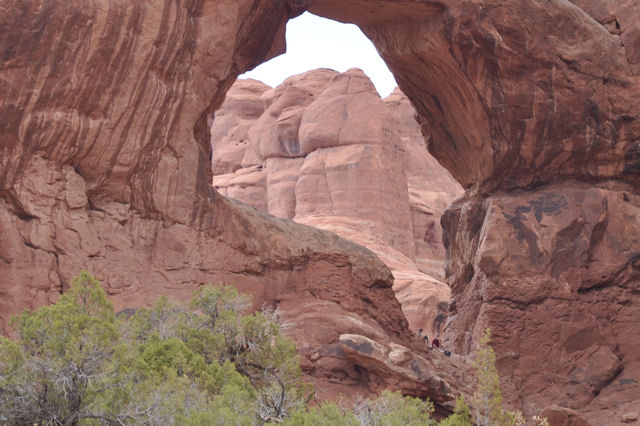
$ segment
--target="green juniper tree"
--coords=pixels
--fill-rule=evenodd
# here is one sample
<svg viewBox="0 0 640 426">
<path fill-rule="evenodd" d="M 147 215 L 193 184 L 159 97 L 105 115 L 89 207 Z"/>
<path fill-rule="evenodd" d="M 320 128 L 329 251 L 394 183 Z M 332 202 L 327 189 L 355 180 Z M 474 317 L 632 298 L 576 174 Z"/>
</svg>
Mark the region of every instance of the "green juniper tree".
<svg viewBox="0 0 640 426">
<path fill-rule="evenodd" d="M 161 298 L 152 309 L 140 309 L 130 318 L 117 319 L 97 279 L 84 270 L 57 303 L 32 312 L 26 311 L 14 318 L 11 324 L 20 339 L 16 342 L 0 337 L 0 424 L 140 424 L 157 425 L 180 424 L 228 424 L 249 425 L 281 420 L 303 405 L 311 389 L 301 379 L 301 372 L 293 342 L 281 335 L 278 324 L 260 312 L 242 317 L 241 312 L 248 300 L 231 287 L 205 287 L 195 293 L 190 307 L 183 307 Z"/>
<path fill-rule="evenodd" d="M 26 311 L 12 319 L 11 325 L 19 337 L 19 342 L 12 342 L 5 338 L 0 338 L 0 421 L 12 424 L 26 424 L 43 423 L 72 425 L 89 420 L 98 420 L 115 423 L 133 419 L 137 413 L 128 409 L 135 391 L 136 382 L 143 381 L 131 367 L 133 363 L 120 337 L 113 309 L 96 279 L 84 270 L 80 276 L 74 279 L 70 290 L 61 296 L 56 304 L 43 307 L 34 312 Z"/>
<path fill-rule="evenodd" d="M 260 425 L 270 423 L 293 425 L 359 425 L 366 426 L 427 425 L 461 426 L 480 425 L 518 425 L 525 421 L 521 415 L 504 410 L 489 330 L 481 340 L 474 364 L 478 373 L 478 386 L 472 401 L 475 412 L 474 421 L 463 397 L 459 397 L 453 414 L 439 423 L 432 419 L 433 403 L 387 391 L 373 399 L 358 399 L 351 408 L 315 401 L 319 405 L 309 406 L 313 387 L 304 383 L 294 343 L 282 334 L 274 312 L 258 312 L 243 316 L 242 311 L 249 305 L 247 297 L 238 293 L 235 288 L 206 286 L 196 291 L 189 306 L 177 305 L 162 296 L 151 309 L 140 308 L 130 317 L 117 318 L 97 279 L 84 270 L 55 304 L 15 316 L 10 323 L 19 339 L 15 342 L 0 336 L 0 424 L 15 425 L 127 425 L 131 424 L 158 425 Z M 533 418 L 537 425 L 546 425 L 545 419 Z"/>
<path fill-rule="evenodd" d="M 472 426 L 473 424 L 471 415 L 471 411 L 469 407 L 466 403 L 464 396 L 460 395 L 456 400 L 455 408 L 453 414 L 442 420 L 439 424 L 441 426 Z"/>
<path fill-rule="evenodd" d="M 475 421 L 478 426 L 516 426 L 523 425 L 528 421 L 520 411 L 510 411 L 503 408 L 502 392 L 500 386 L 500 378 L 495 364 L 496 358 L 494 350 L 490 345 L 491 339 L 491 333 L 488 328 L 479 342 L 479 347 L 476 353 L 473 364 L 477 373 L 477 382 L 476 389 L 472 401 L 475 411 Z M 531 419 L 534 425 L 543 426 L 547 426 L 549 422 L 544 418 L 536 416 Z"/>
<path fill-rule="evenodd" d="M 473 365 L 477 373 L 477 382 L 476 391 L 472 400 L 475 410 L 476 421 L 479 426 L 500 425 L 504 423 L 504 415 L 502 407 L 502 396 L 500 386 L 499 376 L 495 364 L 496 359 L 494 350 L 489 344 L 491 340 L 491 334 L 488 328 L 479 342 L 479 348 L 476 353 Z"/>
</svg>

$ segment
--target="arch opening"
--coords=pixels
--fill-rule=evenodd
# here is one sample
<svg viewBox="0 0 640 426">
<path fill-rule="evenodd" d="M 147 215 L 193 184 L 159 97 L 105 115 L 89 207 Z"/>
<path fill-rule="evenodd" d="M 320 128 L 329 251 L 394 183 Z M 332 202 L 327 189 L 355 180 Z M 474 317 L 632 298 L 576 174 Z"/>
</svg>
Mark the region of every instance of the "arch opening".
<svg viewBox="0 0 640 426">
<path fill-rule="evenodd" d="M 424 329 L 431 336 L 437 335 L 442 327 L 443 306 L 448 303 L 450 292 L 444 281 L 445 254 L 440 219 L 446 208 L 463 191 L 455 179 L 428 152 L 421 127 L 415 119 L 416 113 L 407 97 L 397 89 L 395 79 L 371 42 L 357 26 L 318 17 L 307 12 L 287 23 L 287 53 L 274 58 L 241 76 L 227 94 L 225 102 L 215 114 L 211 129 L 213 186 L 218 192 L 276 216 L 326 230 L 371 249 L 394 272 L 396 293 L 412 330 Z"/>
<path fill-rule="evenodd" d="M 286 282 L 292 292 L 294 282 L 335 284 L 334 271 L 353 271 L 341 276 L 340 302 L 349 298 L 363 318 L 395 340 L 408 344 L 411 337 L 391 300 L 389 275 L 378 264 L 351 245 L 330 245 L 328 236 L 216 198 L 207 178 L 209 136 L 206 118 L 219 104 L 239 72 L 271 56 L 280 45 L 272 42 L 292 14 L 291 1 L 99 2 L 79 9 L 61 0 L 34 0 L 26 7 L 5 7 L 0 15 L 6 37 L 0 88 L 9 101 L 0 105 L 3 143 L 0 149 L 1 226 L 9 244 L 4 246 L 2 324 L 13 309 L 27 307 L 36 293 L 36 304 L 46 303 L 82 264 L 101 273 L 121 308 L 156 296 L 158 284 L 180 295 L 204 281 L 233 278 L 240 285 L 274 301 Z M 357 25 L 371 39 L 411 100 L 431 137 L 430 149 L 470 191 L 449 215 L 450 279 L 458 287 L 457 320 L 448 322 L 455 347 L 468 349 L 484 324 L 540 324 L 532 327 L 502 328 L 496 341 L 502 353 L 531 355 L 506 362 L 509 377 L 531 378 L 531 365 L 542 365 L 554 377 L 563 378 L 568 371 L 587 371 L 605 361 L 612 365 L 607 374 L 629 373 L 638 360 L 633 325 L 601 319 L 620 311 L 619 318 L 637 318 L 637 226 L 627 218 L 638 217 L 639 61 L 636 25 L 640 11 L 624 2 L 611 3 L 607 14 L 597 14 L 600 3 L 590 0 L 559 2 L 317 0 L 308 2 L 312 13 Z M 552 349 L 562 349 L 567 324 L 529 308 L 543 304 L 594 329 L 592 344 L 613 348 L 570 359 L 546 352 L 533 330 L 560 338 Z M 578 386 L 538 382 L 512 382 L 514 399 L 525 388 L 527 404 L 541 408 L 546 395 L 568 395 L 561 403 L 584 397 L 583 389 L 603 389 L 602 395 L 611 395 L 615 375 L 573 376 Z M 297 162 L 303 147 L 283 141 L 293 156 L 273 156 L 273 162 Z M 593 317 L 588 306 L 602 306 L 602 317 Z M 317 317 L 328 317 L 339 309 L 337 303 Z M 353 179 L 346 167 L 337 183 Z M 532 257 L 526 247 L 538 247 L 542 256 Z M 545 255 L 557 260 L 549 274 Z M 305 304 L 296 298 L 292 313 Z M 314 288 L 319 298 L 334 297 Z M 433 240 L 433 233 L 424 231 L 423 240 Z M 611 291 L 622 294 L 619 299 L 606 297 Z M 334 266 L 308 270 L 320 263 Z M 542 294 L 536 284 L 546 283 Z"/>
<path fill-rule="evenodd" d="M 261 81 L 274 88 L 279 85 L 287 78 L 294 75 L 320 68 L 328 68 L 340 72 L 344 72 L 351 68 L 360 68 L 371 79 L 381 97 L 386 97 L 398 86 L 392 74 L 372 43 L 356 25 L 343 23 L 314 15 L 309 12 L 305 12 L 301 15 L 288 21 L 286 28 L 286 53 L 276 57 L 239 76 L 240 79 L 252 78 Z"/>
<path fill-rule="evenodd" d="M 411 100 L 427 133 L 434 135 L 429 149 L 469 192 L 451 211 L 448 220 L 451 257 L 449 279 L 458 289 L 452 305 L 454 317 L 449 323 L 454 338 L 448 343 L 469 353 L 480 329 L 489 324 L 508 334 L 510 325 L 501 316 L 501 304 L 492 302 L 510 287 L 516 301 L 527 286 L 515 283 L 548 282 L 550 274 L 540 264 L 515 255 L 522 241 L 510 241 L 512 218 L 494 229 L 485 241 L 484 228 L 501 222 L 511 203 L 556 209 L 545 201 L 554 197 L 553 191 L 579 188 L 572 198 L 577 202 L 594 182 L 637 193 L 640 174 L 633 174 L 640 132 L 638 124 L 637 66 L 614 31 L 608 35 L 588 6 L 589 1 L 554 4 L 551 12 L 536 2 L 512 2 L 508 8 L 493 7 L 491 2 L 445 4 L 427 11 L 420 9 L 422 2 L 396 2 L 410 14 L 379 18 L 397 7 L 386 1 L 371 2 L 322 0 L 312 3 L 311 10 L 319 15 L 357 24 L 374 44 Z M 532 392 L 527 402 L 530 412 L 541 411 L 550 392 L 538 383 L 515 383 Z M 589 368 L 589 359 L 559 362 L 546 367 L 561 375 L 581 364 Z M 506 353 L 517 344 L 536 341 L 534 335 L 500 340 L 495 345 Z M 579 297 L 562 307 L 568 311 L 582 313 Z M 516 361 L 505 370 L 528 372 L 532 366 Z M 537 243 L 553 245 L 554 233 L 536 235 Z M 527 349 L 536 362 L 547 358 L 534 348 Z M 611 108 L 604 99 L 617 99 L 624 108 Z M 550 322 L 544 326 L 552 333 L 564 324 Z M 538 321 L 537 312 L 522 310 L 529 320 Z M 580 395 L 580 390 L 571 390 L 565 403 Z M 486 299 L 480 304 L 473 299 L 481 294 Z M 596 197 L 615 197 L 605 191 Z M 579 48 L 573 36 L 581 34 Z M 470 265 L 478 266 L 473 273 L 468 273 Z M 560 214 L 563 205 L 549 214 Z M 608 377 L 597 385 L 607 386 Z M 592 400 L 584 400 L 579 403 L 584 407 Z M 581 278 L 571 278 L 579 287 Z M 553 22 L 564 22 L 562 29 Z M 377 17 L 367 14 L 375 10 Z"/>
</svg>

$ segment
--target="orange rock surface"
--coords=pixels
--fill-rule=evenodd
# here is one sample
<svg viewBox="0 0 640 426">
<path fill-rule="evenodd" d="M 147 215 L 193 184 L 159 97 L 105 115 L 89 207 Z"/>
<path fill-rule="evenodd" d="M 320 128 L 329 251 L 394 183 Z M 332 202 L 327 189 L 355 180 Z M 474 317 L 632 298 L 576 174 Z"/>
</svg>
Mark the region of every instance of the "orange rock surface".
<svg viewBox="0 0 640 426">
<path fill-rule="evenodd" d="M 450 293 L 444 279 L 444 250 L 440 218 L 448 204 L 463 191 L 444 168 L 427 152 L 420 128 L 414 118 L 415 112 L 407 98 L 398 90 L 382 101 L 368 77 L 356 69 L 343 73 L 321 69 L 291 77 L 274 90 L 254 80 L 239 80 L 232 88 L 213 122 L 211 142 L 213 153 L 213 185 L 219 192 L 277 216 L 324 229 L 371 249 L 390 267 L 394 276 L 394 290 L 412 330 L 423 328 L 431 338 L 443 327 Z"/>
<path fill-rule="evenodd" d="M 240 203 L 227 201 L 211 188 L 209 120 L 238 74 L 284 50 L 284 26 L 288 18 L 302 11 L 292 3 L 215 0 L 180 3 L 158 0 L 139 2 L 98 1 L 82 5 L 61 0 L 9 1 L 0 9 L 0 121 L 0 324 L 5 335 L 9 317 L 25 308 L 34 308 L 54 301 L 81 269 L 88 269 L 102 281 L 117 310 L 147 305 L 163 294 L 186 300 L 194 289 L 205 283 L 228 283 L 253 296 L 253 307 L 279 307 L 283 320 L 296 325 L 290 333 L 296 339 L 308 378 L 320 384 L 318 396 L 365 394 L 388 386 L 403 389 L 402 383 L 379 371 L 356 366 L 343 352 L 339 342 L 340 334 L 353 334 L 372 339 L 384 345 L 396 343 L 425 355 L 424 345 L 411 331 L 391 288 L 394 280 L 388 268 L 370 251 L 327 232 L 272 217 Z M 440 394 L 425 382 L 404 391 L 433 398 L 450 407 L 450 395 Z M 465 373 L 453 369 L 449 378 L 461 377 Z M 255 160 L 250 155 L 240 161 L 249 164 Z M 435 361 L 427 361 L 435 371 Z"/>
<path fill-rule="evenodd" d="M 387 354 L 398 374 L 407 355 L 391 343 L 420 352 L 393 294 L 390 270 L 366 249 L 323 232 L 269 216 L 219 196 L 211 187 L 209 119 L 238 75 L 284 50 L 285 21 L 306 9 L 329 18 L 357 24 L 373 42 L 415 108 L 431 153 L 468 192 L 445 216 L 448 279 L 452 290 L 452 315 L 444 338 L 463 355 L 472 351 L 485 324 L 493 327 L 505 393 L 510 403 L 536 413 L 551 402 L 565 401 L 588 422 L 613 424 L 631 419 L 640 409 L 640 370 L 637 359 L 639 290 L 640 100 L 640 11 L 635 0 L 438 0 L 290 0 L 275 2 L 263 0 L 124 1 L 6 0 L 0 10 L 0 312 L 3 326 L 10 314 L 54 300 L 71 276 L 84 266 L 100 276 L 120 308 L 145 304 L 164 291 L 182 298 L 202 282 L 224 280 L 254 294 L 256 303 L 280 304 L 292 319 L 316 312 L 302 349 L 306 372 L 333 391 L 377 389 L 385 383 L 399 383 L 377 367 Z M 380 345 L 373 358 L 345 353 L 339 339 L 342 334 L 366 337 Z M 299 152 L 325 146 L 335 135 L 309 126 L 300 141 Z M 242 168 L 257 162 L 257 149 L 280 150 L 268 139 L 240 159 Z M 353 134 L 347 131 L 334 149 L 353 149 Z M 293 109 L 282 130 L 296 128 L 297 113 Z M 307 178 L 321 178 L 319 157 Z M 426 380 L 416 394 L 433 395 Z M 273 178 L 287 185 L 286 168 Z M 284 144 L 282 151 L 292 152 L 297 146 Z M 341 101 L 336 107 L 349 111 L 350 105 Z M 433 368 L 450 368 L 432 359 Z M 333 325 L 317 324 L 328 317 Z M 379 134 L 375 126 L 367 136 Z"/>
</svg>

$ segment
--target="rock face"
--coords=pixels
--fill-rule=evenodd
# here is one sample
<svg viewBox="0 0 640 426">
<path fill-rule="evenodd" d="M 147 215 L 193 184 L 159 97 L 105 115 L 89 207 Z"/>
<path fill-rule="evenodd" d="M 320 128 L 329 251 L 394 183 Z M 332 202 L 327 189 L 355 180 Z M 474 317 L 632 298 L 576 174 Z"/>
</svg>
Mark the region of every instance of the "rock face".
<svg viewBox="0 0 640 426">
<path fill-rule="evenodd" d="M 311 11 L 330 18 L 356 23 L 372 40 L 417 110 L 432 153 L 468 191 L 465 197 L 453 204 L 443 222 L 448 255 L 447 278 L 453 293 L 446 340 L 462 354 L 469 353 L 487 325 L 493 329 L 506 398 L 529 413 L 538 413 L 552 402 L 574 408 L 593 424 L 614 424 L 627 412 L 638 410 L 640 390 L 637 343 L 640 327 L 637 322 L 640 291 L 638 252 L 640 233 L 637 198 L 640 193 L 640 102 L 640 9 L 635 1 L 442 1 L 438 2 L 344 1 L 331 0 L 310 2 Z"/>
<path fill-rule="evenodd" d="M 395 343 L 420 353 L 425 347 L 410 330 L 392 290 L 393 276 L 372 252 L 330 234 L 288 221 L 280 220 L 218 195 L 211 187 L 209 118 L 239 73 L 283 51 L 286 19 L 301 11 L 296 1 L 200 0 L 181 2 L 157 0 L 134 2 L 99 0 L 86 5 L 63 0 L 7 1 L 0 10 L 0 294 L 0 326 L 8 334 L 7 318 L 23 309 L 37 307 L 55 300 L 83 267 L 99 277 L 118 310 L 149 304 L 161 294 L 184 300 L 197 287 L 207 282 L 232 284 L 253 296 L 254 309 L 264 305 L 280 308 L 284 320 L 297 325 L 291 332 L 298 343 L 306 373 L 322 386 L 318 395 L 367 393 L 394 379 L 357 366 L 341 351 L 340 334 L 359 334 L 385 345 Z M 415 395 L 433 394 L 426 383 L 411 390 Z"/>
<path fill-rule="evenodd" d="M 395 279 L 394 289 L 412 329 L 424 328 L 430 337 L 443 327 L 449 298 L 449 287 L 440 281 L 444 278 L 444 250 L 440 218 L 451 201 L 462 192 L 460 187 L 426 150 L 420 128 L 414 118 L 415 112 L 407 98 L 398 90 L 382 101 L 370 80 L 360 70 L 354 69 L 342 74 L 330 70 L 322 69 L 291 77 L 274 90 L 254 80 L 240 80 L 230 89 L 225 102 L 216 113 L 211 132 L 213 184 L 219 192 L 277 216 L 290 219 L 330 231 L 373 250 L 391 269 Z"/>
<path fill-rule="evenodd" d="M 569 179 L 588 180 L 614 180 L 640 187 L 638 139 L 639 129 L 638 75 L 640 71 L 638 17 L 640 12 L 635 1 L 574 0 L 574 4 L 564 1 L 503 1 L 493 0 L 421 2 L 415 1 L 399 3 L 388 0 L 310 1 L 310 11 L 326 17 L 357 24 L 374 43 L 394 74 L 401 89 L 412 101 L 430 139 L 430 151 L 464 187 L 487 192 L 528 187 Z"/>
<path fill-rule="evenodd" d="M 0 266 L 2 305 L 0 318 L 4 329 L 10 314 L 53 300 L 81 268 L 89 268 L 103 280 L 118 305 L 145 303 L 160 287 L 190 289 L 200 281 L 207 281 L 205 270 L 240 271 L 258 260 L 251 243 L 223 244 L 222 217 L 242 217 L 235 206 L 223 201 L 209 186 L 207 115 L 221 103 L 225 91 L 232 83 L 237 72 L 275 55 L 280 25 L 293 12 L 284 4 L 274 9 L 262 5 L 247 11 L 248 2 L 226 1 L 201 2 L 173 7 L 170 2 L 156 1 L 132 3 L 105 0 L 83 5 L 51 0 L 6 2 L 0 14 L 1 73 L 0 136 L 1 261 Z M 258 45 L 247 32 L 255 20 L 268 22 L 257 33 L 270 43 Z M 173 274 L 182 268 L 190 271 L 182 279 Z M 244 225 L 236 223 L 239 238 Z"/>
<path fill-rule="evenodd" d="M 494 330 L 494 345 L 500 349 L 498 362 L 502 374 L 510 378 L 507 394 L 526 388 L 530 394 L 526 400 L 531 412 L 551 402 L 576 409 L 637 390 L 640 359 L 637 344 L 640 334 L 636 321 L 640 314 L 638 302 L 640 223 L 640 197 L 628 191 L 627 187 L 605 186 L 599 187 L 575 183 L 555 185 L 521 194 L 496 195 L 481 199 L 474 197 L 454 203 L 444 218 L 446 241 L 452 251 L 448 271 L 453 293 L 452 317 L 448 332 L 451 344 L 460 352 L 467 353 L 472 349 L 474 339 L 488 327 Z M 541 371 L 531 372 L 531 365 L 540 365 Z"/>
<path fill-rule="evenodd" d="M 471 350 L 484 325 L 493 325 L 506 398 L 529 411 L 539 410 L 554 398 L 577 397 L 572 405 L 588 422 L 610 424 L 639 409 L 640 370 L 637 359 L 639 289 L 637 200 L 640 190 L 640 11 L 636 0 L 464 0 L 375 0 L 205 0 L 125 2 L 121 1 L 7 0 L 0 10 L 0 259 L 0 294 L 3 324 L 11 313 L 55 298 L 71 270 L 83 265 L 97 272 L 122 307 L 143 303 L 162 288 L 181 296 L 202 282 L 221 279 L 251 290 L 258 300 L 286 305 L 294 317 L 309 313 L 313 301 L 319 315 L 342 325 L 312 339 L 310 346 L 334 345 L 316 356 L 303 349 L 309 372 L 318 380 L 352 380 L 363 387 L 377 371 L 358 368 L 338 348 L 342 333 L 391 342 L 416 350 L 392 293 L 390 271 L 368 251 L 318 231 L 275 219 L 219 197 L 210 187 L 208 120 L 237 75 L 283 50 L 285 21 L 305 9 L 328 18 L 357 23 L 378 49 L 415 107 L 431 152 L 468 191 L 453 207 L 445 220 L 452 302 L 447 338 L 463 354 Z M 310 129 L 307 140 L 319 148 L 327 141 L 321 129 Z M 346 311 L 357 316 L 348 322 L 333 314 Z"/>
</svg>

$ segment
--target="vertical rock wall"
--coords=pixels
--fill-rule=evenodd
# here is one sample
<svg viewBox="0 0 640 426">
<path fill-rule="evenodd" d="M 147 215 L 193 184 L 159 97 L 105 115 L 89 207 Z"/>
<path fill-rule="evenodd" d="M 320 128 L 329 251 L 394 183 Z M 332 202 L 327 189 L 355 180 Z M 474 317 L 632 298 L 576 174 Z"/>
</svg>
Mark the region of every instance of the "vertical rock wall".
<svg viewBox="0 0 640 426">
<path fill-rule="evenodd" d="M 615 423 L 626 410 L 637 411 L 640 380 L 637 345 L 640 329 L 635 320 L 640 296 L 637 259 L 640 231 L 637 198 L 640 193 L 640 74 L 638 63 L 640 9 L 636 1 L 500 1 L 486 0 L 422 2 L 316 0 L 308 3 L 311 11 L 333 19 L 357 24 L 376 46 L 417 111 L 432 153 L 467 190 L 466 196 L 452 205 L 443 222 L 449 258 L 447 272 L 453 295 L 446 341 L 462 353 L 470 353 L 486 325 L 492 329 L 507 398 L 532 414 L 553 401 L 577 408 L 596 424 Z"/>
<path fill-rule="evenodd" d="M 209 179 L 207 115 L 221 103 L 225 92 L 240 71 L 269 57 L 277 47 L 280 29 L 290 13 L 284 1 L 276 8 L 261 3 L 250 9 L 248 1 L 227 1 L 133 2 L 105 0 L 86 4 L 54 0 L 22 1 L 6 1 L 0 14 L 0 45 L 2 49 L 0 88 L 0 192 L 2 207 L 1 288 L 3 308 L 0 313 L 3 326 L 12 313 L 53 300 L 83 267 L 99 274 L 112 293 L 122 293 L 123 301 L 135 294 L 153 294 L 158 279 L 169 286 L 180 285 L 164 272 L 179 269 L 179 264 L 166 268 L 154 253 L 171 246 L 181 253 L 196 242 L 157 243 L 181 227 L 218 236 L 222 233 L 214 207 L 218 198 L 207 184 Z M 247 29 L 256 19 L 266 24 L 249 36 Z M 161 264 L 159 277 L 149 266 L 157 261 Z M 263 41 L 258 47 L 253 37 L 258 34 Z M 188 265 L 190 254 L 180 253 Z M 144 255 L 130 256 L 139 249 Z"/>
</svg>

